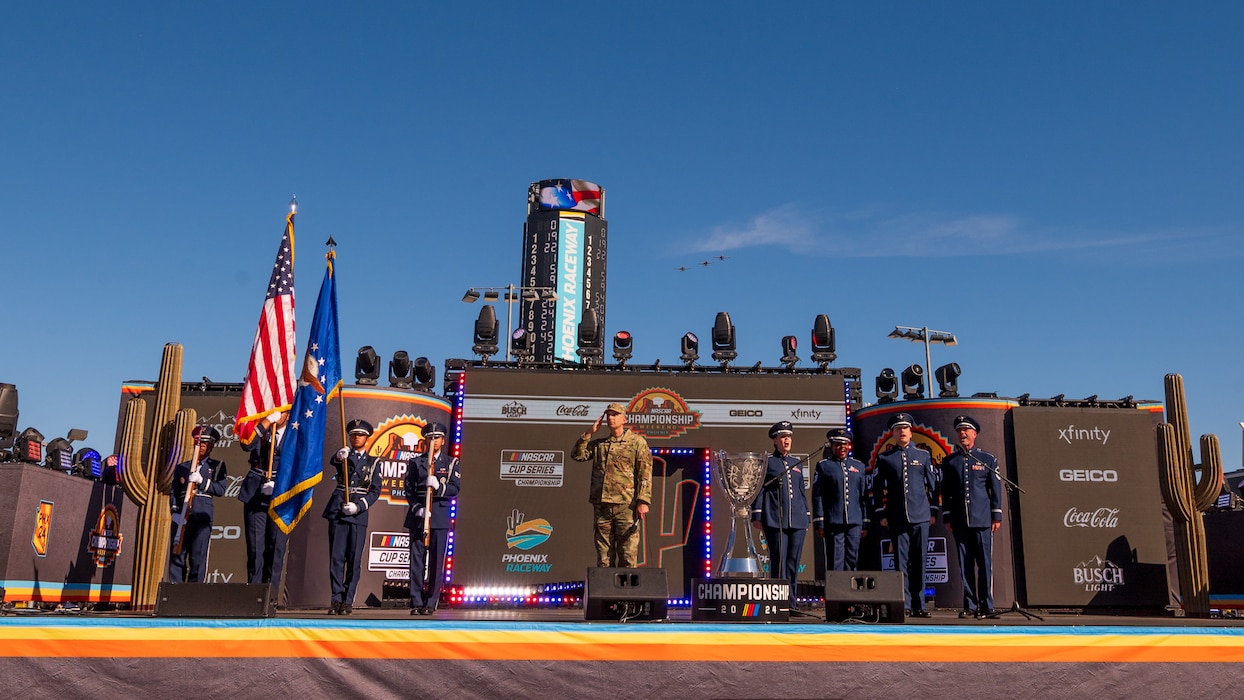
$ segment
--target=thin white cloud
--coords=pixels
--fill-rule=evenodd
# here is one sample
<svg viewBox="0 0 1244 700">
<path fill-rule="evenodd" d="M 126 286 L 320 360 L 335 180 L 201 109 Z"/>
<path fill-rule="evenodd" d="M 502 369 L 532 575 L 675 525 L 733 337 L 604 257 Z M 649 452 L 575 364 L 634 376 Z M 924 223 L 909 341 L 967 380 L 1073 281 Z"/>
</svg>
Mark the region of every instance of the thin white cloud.
<svg viewBox="0 0 1244 700">
<path fill-rule="evenodd" d="M 1073 250 L 1133 247 L 1160 242 L 1210 237 L 1213 232 L 1191 231 L 1128 234 L 1081 229 L 1044 227 L 1014 216 L 992 214 L 954 215 L 923 213 L 886 214 L 877 210 L 837 213 L 815 212 L 795 204 L 786 204 L 757 215 L 744 224 L 716 226 L 706 235 L 689 242 L 687 247 L 696 252 L 723 252 L 761 246 L 785 248 L 795 253 L 832 255 L 836 257 L 876 257 L 881 256 L 936 257 L 1013 255 Z"/>
</svg>

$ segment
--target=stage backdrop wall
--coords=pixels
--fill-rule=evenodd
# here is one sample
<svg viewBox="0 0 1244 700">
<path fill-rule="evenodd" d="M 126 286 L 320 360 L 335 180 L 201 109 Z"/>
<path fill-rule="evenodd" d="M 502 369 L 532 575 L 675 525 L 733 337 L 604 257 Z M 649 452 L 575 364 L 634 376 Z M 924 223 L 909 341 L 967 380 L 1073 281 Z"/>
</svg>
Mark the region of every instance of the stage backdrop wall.
<svg viewBox="0 0 1244 700">
<path fill-rule="evenodd" d="M 654 504 L 641 533 L 640 566 L 674 568 L 685 560 L 684 578 L 702 570 L 704 533 L 696 523 L 707 506 L 702 474 L 706 450 L 771 452 L 767 429 L 778 420 L 791 420 L 795 425 L 793 454 L 819 453 L 828 429 L 846 424 L 845 381 L 841 375 L 729 374 L 709 372 L 570 371 L 545 369 L 474 368 L 466 371 L 462 458 L 464 483 L 458 505 L 453 582 L 473 590 L 584 580 L 585 569 L 595 564 L 589 493 L 591 465 L 569 459 L 576 440 L 613 401 L 629 405 L 628 425 L 658 450 L 684 450 L 654 463 Z M 710 511 L 713 568 L 729 534 L 729 510 L 720 491 L 713 489 Z M 815 536 L 807 537 L 801 578 L 815 580 Z M 676 594 L 678 578 L 671 573 L 671 594 Z M 811 468 L 803 469 L 810 482 Z"/>
<path fill-rule="evenodd" d="M 918 401 L 906 401 L 872 406 L 858 411 L 854 422 L 855 448 L 854 455 L 868 466 L 870 491 L 872 475 L 878 455 L 893 443 L 888 431 L 887 422 L 897 412 L 909 412 L 918 423 L 913 428 L 913 443 L 931 453 L 934 462 L 938 464 L 958 445 L 952 419 L 961 414 L 970 415 L 982 424 L 977 446 L 995 455 L 1003 475 L 1014 478 L 1009 446 L 1008 413 L 1016 402 L 1004 399 L 971 399 L 949 398 Z M 936 608 L 961 608 L 963 604 L 960 572 L 951 531 L 940 518 L 930 529 L 928 560 L 926 567 L 926 588 L 933 587 Z M 1013 565 L 1011 508 L 1007 498 L 1003 498 L 1002 525 L 994 537 L 993 558 L 995 608 L 1009 608 L 1015 599 Z M 892 542 L 888 532 L 875 523 L 862 545 L 861 568 L 891 570 L 895 569 Z"/>
<path fill-rule="evenodd" d="M 1025 490 L 1019 497 L 1028 605 L 1055 607 L 1163 607 L 1167 602 L 1166 549 L 1162 526 L 1162 507 L 1151 412 L 1138 410 L 1020 407 L 1013 409 L 1017 482 Z"/>
</svg>

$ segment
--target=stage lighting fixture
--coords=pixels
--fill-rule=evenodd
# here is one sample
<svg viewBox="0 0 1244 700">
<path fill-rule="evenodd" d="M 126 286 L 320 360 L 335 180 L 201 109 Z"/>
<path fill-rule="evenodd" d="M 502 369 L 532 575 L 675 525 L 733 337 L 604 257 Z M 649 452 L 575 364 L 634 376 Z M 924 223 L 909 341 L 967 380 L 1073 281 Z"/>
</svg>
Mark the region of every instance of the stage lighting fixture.
<svg viewBox="0 0 1244 700">
<path fill-rule="evenodd" d="M 924 371 L 921 365 L 914 364 L 903 370 L 901 377 L 904 395 L 904 400 L 923 399 L 925 395 L 924 380 L 923 382 Z"/>
<path fill-rule="evenodd" d="M 822 368 L 836 360 L 836 347 L 835 332 L 827 315 L 821 314 L 815 317 L 812 331 L 811 354 L 811 360 L 821 365 Z"/>
<path fill-rule="evenodd" d="M 684 363 L 688 367 L 692 366 L 699 357 L 698 352 L 698 338 L 694 333 L 688 332 L 681 338 L 681 354 L 680 358 Z"/>
<path fill-rule="evenodd" d="M 788 369 L 793 369 L 800 359 L 796 354 L 797 340 L 795 336 L 788 335 L 781 338 L 781 345 L 783 354 L 779 361 Z"/>
<path fill-rule="evenodd" d="M 613 338 L 613 356 L 616 362 L 620 365 L 625 365 L 626 361 L 631 359 L 633 351 L 633 338 L 630 332 L 626 331 L 618 331 Z"/>
<path fill-rule="evenodd" d="M 419 357 L 414 361 L 413 368 L 414 388 L 421 390 L 430 390 L 435 386 L 436 378 L 436 368 L 427 357 Z"/>
<path fill-rule="evenodd" d="M 884 368 L 876 378 L 875 383 L 875 391 L 879 404 L 889 403 L 897 400 L 898 392 L 897 379 L 894 370 L 890 368 Z"/>
<path fill-rule="evenodd" d="M 356 360 L 355 374 L 357 385 L 376 385 L 380 372 L 380 362 L 377 354 L 372 346 L 364 346 L 359 348 Z"/>
<path fill-rule="evenodd" d="M 0 383 L 0 449 L 5 449 L 12 445 L 12 441 L 16 431 L 19 413 L 18 408 L 18 390 L 14 384 Z"/>
<path fill-rule="evenodd" d="M 47 443 L 46 456 L 43 466 L 68 474 L 72 472 L 73 466 L 73 449 L 71 443 L 66 438 L 56 438 Z"/>
<path fill-rule="evenodd" d="M 19 461 L 37 464 L 43 461 L 43 448 L 44 436 L 36 429 L 28 426 L 15 440 L 13 452 L 14 457 Z"/>
<path fill-rule="evenodd" d="M 91 448 L 82 448 L 75 454 L 73 472 L 74 474 L 85 478 L 100 479 L 103 475 L 101 454 L 98 451 Z"/>
<path fill-rule="evenodd" d="M 472 352 L 480 356 L 485 363 L 489 357 L 498 352 L 498 324 L 494 307 L 490 305 L 483 305 L 474 327 Z"/>
<path fill-rule="evenodd" d="M 601 329 L 599 327 L 597 316 L 595 309 L 586 309 L 583 313 L 582 319 L 578 326 L 578 335 L 579 347 L 576 351 L 584 364 L 591 364 L 597 361 L 603 354 Z"/>
<path fill-rule="evenodd" d="M 468 289 L 463 296 L 462 301 L 466 303 L 473 303 L 480 298 L 480 293 L 474 289 Z"/>
<path fill-rule="evenodd" d="M 395 352 L 389 366 L 389 386 L 401 389 L 408 389 L 412 388 L 413 376 L 412 378 L 413 367 L 407 351 L 401 350 Z"/>
<path fill-rule="evenodd" d="M 938 367 L 935 372 L 935 377 L 939 385 L 939 397 L 946 398 L 955 397 L 959 396 L 957 380 L 961 373 L 960 366 L 956 363 L 951 363 Z"/>
<path fill-rule="evenodd" d="M 715 361 L 719 361 L 724 368 L 729 362 L 737 358 L 736 343 L 736 330 L 727 312 L 717 312 L 711 337 L 712 357 Z"/>
<path fill-rule="evenodd" d="M 534 339 L 531 333 L 524 327 L 519 327 L 513 331 L 510 342 L 511 344 L 511 353 L 517 361 L 521 364 L 531 359 L 534 354 Z"/>
</svg>

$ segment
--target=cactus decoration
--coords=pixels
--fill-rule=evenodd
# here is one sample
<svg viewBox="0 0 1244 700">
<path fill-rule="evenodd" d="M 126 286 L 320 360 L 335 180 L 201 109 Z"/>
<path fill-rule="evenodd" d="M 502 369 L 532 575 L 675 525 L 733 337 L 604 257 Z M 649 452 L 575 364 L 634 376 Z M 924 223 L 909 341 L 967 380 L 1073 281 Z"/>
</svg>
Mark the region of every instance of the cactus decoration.
<svg viewBox="0 0 1244 700">
<path fill-rule="evenodd" d="M 119 461 L 120 482 L 128 498 L 138 506 L 137 528 L 131 604 L 134 610 L 150 611 L 154 609 L 159 585 L 167 569 L 171 529 L 169 494 L 174 466 L 189 457 L 192 430 L 196 421 L 196 413 L 193 409 L 179 410 L 183 346 L 171 343 L 165 345 L 156 392 L 154 413 L 146 455 L 142 454 L 146 423 L 146 401 L 141 398 L 131 399 L 126 405 Z"/>
<path fill-rule="evenodd" d="M 1223 486 L 1223 472 L 1218 439 L 1212 434 L 1200 436 L 1200 451 L 1203 461 L 1200 465 L 1194 464 L 1182 376 L 1168 373 L 1165 378 L 1166 422 L 1159 425 L 1157 435 L 1157 452 L 1162 493 L 1174 523 L 1178 574 L 1183 607 L 1186 617 L 1210 617 L 1208 569 L 1203 512 L 1214 504 Z"/>
</svg>

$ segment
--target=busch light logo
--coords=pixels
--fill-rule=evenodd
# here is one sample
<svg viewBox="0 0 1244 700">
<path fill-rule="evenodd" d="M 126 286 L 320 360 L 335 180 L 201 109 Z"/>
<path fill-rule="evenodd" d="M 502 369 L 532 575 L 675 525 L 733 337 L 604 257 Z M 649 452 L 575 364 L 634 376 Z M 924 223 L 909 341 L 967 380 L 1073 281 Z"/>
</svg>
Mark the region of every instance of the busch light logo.
<svg viewBox="0 0 1244 700">
<path fill-rule="evenodd" d="M 502 415 L 508 418 L 520 418 L 526 415 L 528 411 L 527 407 L 523 404 L 516 401 L 513 401 L 508 404 L 503 405 L 501 408 Z"/>
<path fill-rule="evenodd" d="M 1084 591 L 1095 592 L 1109 592 L 1125 584 L 1123 570 L 1111 562 L 1096 555 L 1086 562 L 1082 562 L 1073 569 L 1073 580 L 1076 586 L 1084 585 Z"/>
</svg>

